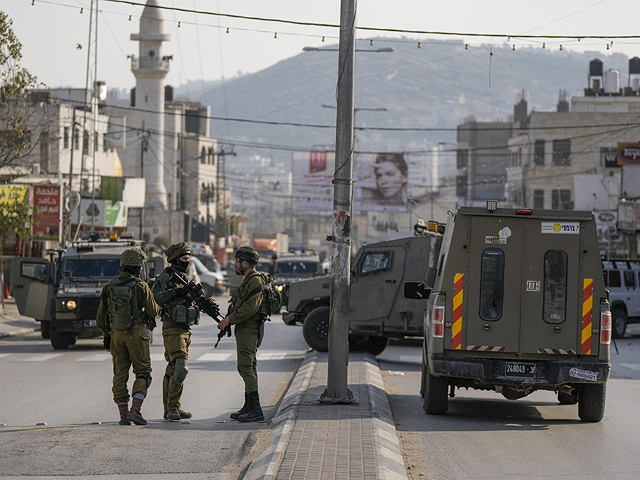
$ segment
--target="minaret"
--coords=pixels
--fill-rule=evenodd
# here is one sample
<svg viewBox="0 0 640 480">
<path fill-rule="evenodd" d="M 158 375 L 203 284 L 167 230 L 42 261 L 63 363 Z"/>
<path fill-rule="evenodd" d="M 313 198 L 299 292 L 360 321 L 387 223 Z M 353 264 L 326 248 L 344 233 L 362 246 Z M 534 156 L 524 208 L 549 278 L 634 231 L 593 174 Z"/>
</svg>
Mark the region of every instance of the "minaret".
<svg viewBox="0 0 640 480">
<path fill-rule="evenodd" d="M 132 62 L 132 71 L 136 78 L 135 104 L 137 109 L 143 110 L 136 115 L 140 122 L 140 129 L 144 124 L 144 130 L 149 133 L 148 149 L 140 154 L 143 158 L 141 166 L 146 183 L 145 210 L 150 214 L 159 213 L 167 210 L 166 190 L 164 184 L 164 126 L 165 104 L 164 80 L 169 70 L 169 63 L 170 57 L 162 57 L 162 42 L 170 39 L 169 35 L 163 33 L 163 20 L 161 11 L 156 0 L 147 0 L 143 13 L 140 19 L 140 33 L 131 35 L 131 40 L 139 41 L 139 57 Z M 143 139 L 148 134 L 142 132 Z"/>
</svg>

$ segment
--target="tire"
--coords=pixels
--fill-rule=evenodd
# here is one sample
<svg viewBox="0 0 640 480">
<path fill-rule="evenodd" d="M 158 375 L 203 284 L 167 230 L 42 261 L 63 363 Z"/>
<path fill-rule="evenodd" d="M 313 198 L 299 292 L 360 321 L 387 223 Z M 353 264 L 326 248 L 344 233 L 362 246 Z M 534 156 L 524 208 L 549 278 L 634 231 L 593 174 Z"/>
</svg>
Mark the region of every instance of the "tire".
<svg viewBox="0 0 640 480">
<path fill-rule="evenodd" d="M 54 330 L 50 330 L 50 338 L 52 346 L 54 350 L 64 350 L 68 349 L 69 345 L 67 336 L 65 333 Z"/>
<path fill-rule="evenodd" d="M 565 405 L 574 405 L 579 402 L 578 401 L 578 395 L 572 395 L 568 393 L 564 392 L 558 392 L 557 395 L 559 403 Z"/>
<path fill-rule="evenodd" d="M 604 415 L 606 391 L 606 384 L 594 384 L 590 385 L 585 385 L 581 388 L 578 400 L 578 410 L 579 418 L 585 422 L 597 422 L 601 421 Z"/>
<path fill-rule="evenodd" d="M 612 313 L 612 334 L 614 338 L 623 338 L 625 334 L 628 321 L 626 313 L 622 309 L 616 308 Z"/>
<path fill-rule="evenodd" d="M 448 385 L 448 381 L 446 377 L 435 377 L 430 373 L 427 362 L 423 362 L 422 378 L 424 403 L 423 406 L 424 411 L 428 414 L 441 415 L 446 413 L 448 409 L 448 398 L 447 393 Z"/>
<path fill-rule="evenodd" d="M 202 285 L 205 296 L 208 298 L 212 297 L 214 293 L 213 289 L 210 285 L 203 283 Z"/>
<path fill-rule="evenodd" d="M 328 352 L 328 337 L 330 310 L 330 307 L 326 306 L 322 306 L 314 309 L 307 315 L 303 323 L 303 336 L 307 344 L 313 349 L 319 352 Z"/>
<path fill-rule="evenodd" d="M 349 335 L 349 347 L 350 351 L 364 351 L 373 355 L 376 356 L 382 353 L 386 348 L 389 342 L 389 337 L 369 336 L 361 336 Z"/>
<path fill-rule="evenodd" d="M 47 321 L 43 320 L 39 323 L 41 323 L 41 335 L 43 339 L 50 339 L 50 321 Z"/>
</svg>

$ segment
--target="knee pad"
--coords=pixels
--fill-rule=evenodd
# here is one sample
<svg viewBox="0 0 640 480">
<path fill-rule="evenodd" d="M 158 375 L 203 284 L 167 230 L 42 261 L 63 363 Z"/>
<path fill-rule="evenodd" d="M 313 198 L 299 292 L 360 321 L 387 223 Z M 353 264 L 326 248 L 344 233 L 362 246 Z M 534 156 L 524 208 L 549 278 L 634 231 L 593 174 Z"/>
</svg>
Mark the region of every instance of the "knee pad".
<svg viewBox="0 0 640 480">
<path fill-rule="evenodd" d="M 188 373 L 188 363 L 186 358 L 180 358 L 175 360 L 175 371 L 173 377 L 174 381 L 177 385 L 181 385 L 184 381 Z"/>
<path fill-rule="evenodd" d="M 148 374 L 138 374 L 136 375 L 136 379 L 143 379 L 145 380 L 147 384 L 147 388 L 149 388 L 151 384 L 152 380 L 151 374 L 150 373 Z"/>
</svg>

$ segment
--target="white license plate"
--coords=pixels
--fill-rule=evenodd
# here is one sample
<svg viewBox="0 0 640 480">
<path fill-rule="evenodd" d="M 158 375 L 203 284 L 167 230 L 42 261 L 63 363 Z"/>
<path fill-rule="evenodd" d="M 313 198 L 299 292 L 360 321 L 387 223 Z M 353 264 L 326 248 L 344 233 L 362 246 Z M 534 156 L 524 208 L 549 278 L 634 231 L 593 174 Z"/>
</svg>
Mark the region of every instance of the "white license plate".
<svg viewBox="0 0 640 480">
<path fill-rule="evenodd" d="M 533 377 L 535 376 L 536 365 L 532 364 L 528 364 L 515 362 L 506 362 L 505 373 L 508 376 Z"/>
<path fill-rule="evenodd" d="M 87 327 L 96 327 L 97 325 L 96 320 L 85 320 L 84 322 L 84 326 Z"/>
</svg>

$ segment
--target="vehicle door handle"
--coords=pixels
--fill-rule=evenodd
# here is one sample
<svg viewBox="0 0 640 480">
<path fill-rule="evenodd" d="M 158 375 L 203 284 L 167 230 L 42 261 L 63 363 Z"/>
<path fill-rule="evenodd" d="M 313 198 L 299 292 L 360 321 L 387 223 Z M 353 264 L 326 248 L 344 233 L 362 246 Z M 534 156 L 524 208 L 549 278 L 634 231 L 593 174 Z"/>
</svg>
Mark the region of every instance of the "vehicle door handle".
<svg viewBox="0 0 640 480">
<path fill-rule="evenodd" d="M 12 287 L 17 288 L 23 288 L 26 286 L 24 285 L 15 285 Z"/>
<path fill-rule="evenodd" d="M 396 283 L 396 280 L 394 279 L 388 279 L 384 281 L 387 283 Z"/>
</svg>

